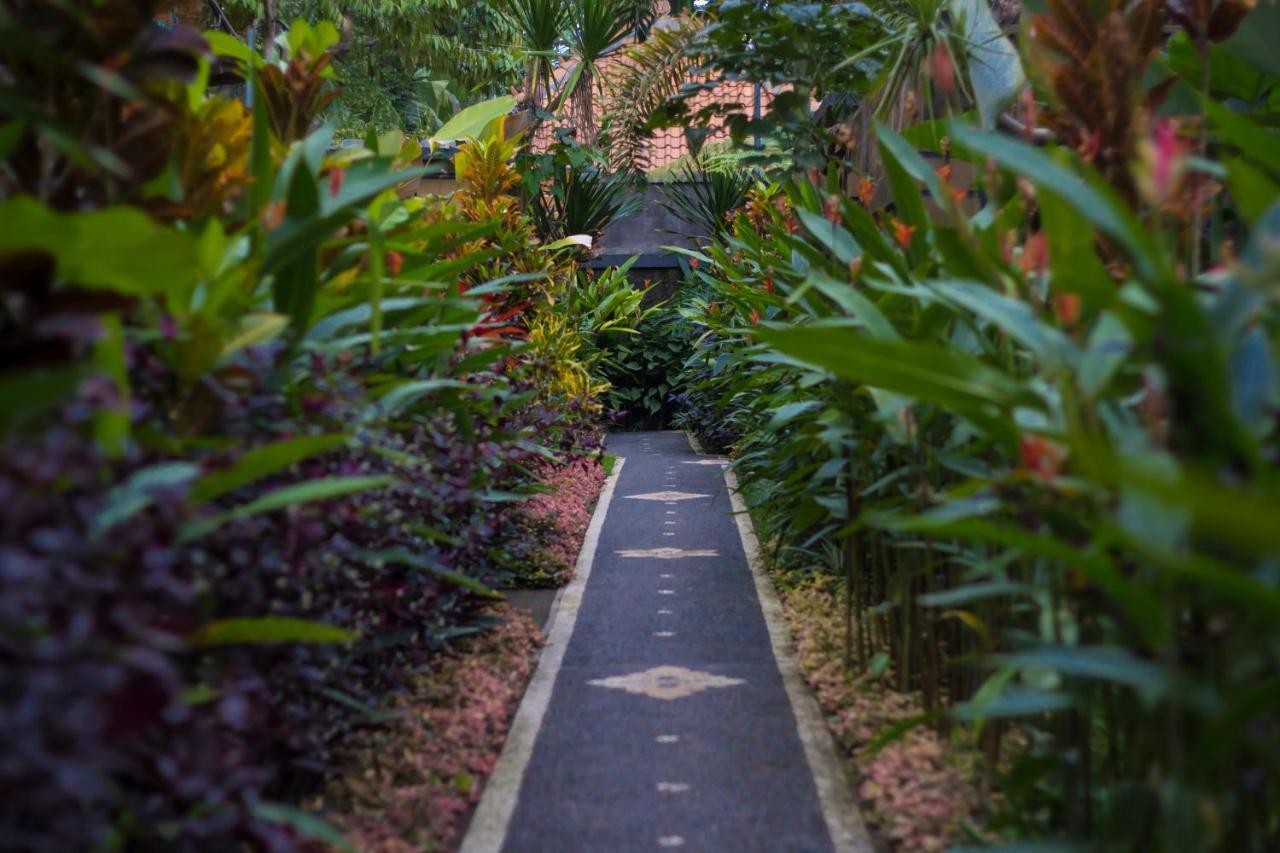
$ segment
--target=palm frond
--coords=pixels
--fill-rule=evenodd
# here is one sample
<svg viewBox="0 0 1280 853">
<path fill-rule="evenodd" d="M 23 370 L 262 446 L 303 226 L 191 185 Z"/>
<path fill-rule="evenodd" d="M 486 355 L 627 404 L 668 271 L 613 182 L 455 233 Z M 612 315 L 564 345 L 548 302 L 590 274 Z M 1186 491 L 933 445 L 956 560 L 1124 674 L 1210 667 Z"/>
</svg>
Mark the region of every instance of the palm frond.
<svg viewBox="0 0 1280 853">
<path fill-rule="evenodd" d="M 616 66 L 617 70 L 607 82 L 611 92 L 611 108 L 604 119 L 603 144 L 609 150 L 611 166 L 617 171 L 634 174 L 646 172 L 650 165 L 648 143 L 652 136 L 648 123 L 654 112 L 669 98 L 676 94 L 697 63 L 691 49 L 703 26 L 702 21 L 684 17 L 676 26 L 652 31 L 647 41 L 627 50 L 625 61 Z"/>
</svg>

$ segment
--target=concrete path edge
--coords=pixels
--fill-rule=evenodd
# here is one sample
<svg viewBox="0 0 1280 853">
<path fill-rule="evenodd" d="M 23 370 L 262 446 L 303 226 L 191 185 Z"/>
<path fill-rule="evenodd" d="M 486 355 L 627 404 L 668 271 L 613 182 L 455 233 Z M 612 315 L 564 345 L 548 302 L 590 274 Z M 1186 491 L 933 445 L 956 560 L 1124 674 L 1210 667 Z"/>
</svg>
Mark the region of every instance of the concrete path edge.
<svg viewBox="0 0 1280 853">
<path fill-rule="evenodd" d="M 461 844 L 460 853 L 492 853 L 502 848 L 516 807 L 524 775 L 532 757 L 537 737 L 552 696 L 556 680 L 575 627 L 585 591 L 594 563 L 599 539 L 618 480 L 626 460 L 617 457 L 612 472 L 606 480 L 585 534 L 572 579 L 556 598 L 550 618 L 550 628 L 535 671 L 511 725 L 502 751 Z"/>
<path fill-rule="evenodd" d="M 843 853 L 871 853 L 875 850 L 851 791 L 851 784 L 833 737 L 825 722 L 821 709 L 802 677 L 794 658 L 794 652 L 782 605 L 764 566 L 752 520 L 741 493 L 736 474 L 728 464 L 723 470 L 741 542 L 753 579 L 775 659 L 794 717 L 807 762 L 815 782 L 822 812 L 834 849 Z M 695 453 L 704 453 L 695 436 L 687 431 L 688 442 Z"/>
</svg>

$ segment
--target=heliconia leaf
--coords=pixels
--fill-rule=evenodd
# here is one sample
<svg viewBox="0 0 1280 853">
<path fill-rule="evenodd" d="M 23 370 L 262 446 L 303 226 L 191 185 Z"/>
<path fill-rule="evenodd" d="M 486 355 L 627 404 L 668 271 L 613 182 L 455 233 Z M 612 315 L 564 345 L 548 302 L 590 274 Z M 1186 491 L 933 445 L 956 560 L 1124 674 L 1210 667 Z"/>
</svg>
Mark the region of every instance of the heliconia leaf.
<svg viewBox="0 0 1280 853">
<path fill-rule="evenodd" d="M 1090 170 L 1086 166 L 1077 164 L 1076 171 L 1070 170 L 1034 147 L 1000 134 L 980 132 L 960 123 L 952 123 L 951 133 L 960 143 L 994 159 L 1000 165 L 1057 194 L 1090 222 L 1126 249 L 1144 277 L 1150 280 L 1162 280 L 1166 273 L 1160 255 L 1143 225 L 1107 185 L 1098 180 L 1087 180 Z"/>
<path fill-rule="evenodd" d="M 192 500 L 196 503 L 205 503 L 246 484 L 284 469 L 300 461 L 343 445 L 349 437 L 345 434 L 329 434 L 316 436 L 303 436 L 282 440 L 250 451 L 242 455 L 231 468 L 210 473 L 201 478 L 192 489 Z"/>
<path fill-rule="evenodd" d="M 837 260 L 846 265 L 861 257 L 862 250 L 853 237 L 840 223 L 833 223 L 821 215 L 808 209 L 797 207 L 795 211 L 796 215 L 810 233 L 828 249 Z"/>
<path fill-rule="evenodd" d="M 960 703 L 951 712 L 955 718 L 966 721 L 989 719 L 1032 716 L 1064 710 L 1074 707 L 1075 702 L 1069 694 L 1055 691 L 1046 691 L 1012 688 L 1007 688 L 994 698 L 984 701 L 975 701 Z"/>
<path fill-rule="evenodd" d="M 1031 594 L 1034 590 L 1029 584 L 1004 580 L 996 580 L 977 583 L 968 584 L 943 591 L 930 593 L 920 597 L 920 603 L 927 607 L 944 607 L 996 597 Z"/>
<path fill-rule="evenodd" d="M 96 538 L 144 509 L 153 502 L 157 490 L 177 488 L 186 484 L 200 474 L 199 466 L 188 462 L 166 462 L 138 470 L 122 483 L 116 486 L 107 494 L 103 511 L 96 516 L 90 524 L 90 537 Z"/>
<path fill-rule="evenodd" d="M 254 804 L 253 813 L 260 819 L 268 822 L 284 824 L 291 827 L 304 836 L 320 841 L 343 853 L 355 853 L 355 847 L 347 838 L 317 815 L 290 805 L 263 801 Z"/>
<path fill-rule="evenodd" d="M 360 552 L 361 559 L 371 562 L 383 562 L 407 565 L 417 570 L 424 571 L 478 595 L 493 598 L 501 598 L 502 596 L 483 583 L 469 576 L 447 569 L 440 565 L 424 558 L 410 553 L 402 548 L 393 548 L 377 551 Z"/>
<path fill-rule="evenodd" d="M 234 618 L 212 622 L 200 627 L 188 637 L 188 641 L 196 646 L 204 647 L 245 644 L 284 643 L 347 643 L 358 639 L 358 633 L 319 622 L 297 618 L 273 617 Z"/>
<path fill-rule="evenodd" d="M 1164 667 L 1138 657 L 1124 647 L 1097 646 L 1085 647 L 1046 646 L 1013 653 L 992 656 L 992 661 L 998 665 L 1013 668 L 1031 668 L 1051 670 L 1061 675 L 1120 684 L 1133 688 L 1149 703 L 1153 703 L 1167 692 L 1171 685 L 1170 674 Z"/>
<path fill-rule="evenodd" d="M 981 283 L 968 281 L 942 281 L 929 283 L 930 289 L 946 297 L 1017 340 L 1037 356 L 1048 370 L 1059 370 L 1076 366 L 1081 358 L 1078 347 L 1058 329 L 1040 320 L 1027 304 L 1004 295 Z"/>
<path fill-rule="evenodd" d="M 467 388 L 467 383 L 453 379 L 428 379 L 408 382 L 397 386 L 386 393 L 374 404 L 370 406 L 365 416 L 370 418 L 394 416 L 429 393 L 445 389 Z"/>
<path fill-rule="evenodd" d="M 994 404 L 1004 407 L 1023 405 L 1042 409 L 1044 401 L 1020 381 L 961 352 L 923 343 L 873 339 L 854 329 L 838 327 L 798 327 L 783 329 L 763 329 L 755 333 L 760 340 L 781 353 L 830 371 L 838 376 L 945 406 L 954 405 Z"/>
<path fill-rule="evenodd" d="M 396 482 L 395 478 L 388 476 L 340 476 L 309 480 L 279 488 L 253 501 L 221 514 L 187 524 L 181 531 L 180 541 L 187 542 L 208 534 L 227 522 L 304 503 L 333 499 L 356 493 L 385 487 Z"/>
</svg>

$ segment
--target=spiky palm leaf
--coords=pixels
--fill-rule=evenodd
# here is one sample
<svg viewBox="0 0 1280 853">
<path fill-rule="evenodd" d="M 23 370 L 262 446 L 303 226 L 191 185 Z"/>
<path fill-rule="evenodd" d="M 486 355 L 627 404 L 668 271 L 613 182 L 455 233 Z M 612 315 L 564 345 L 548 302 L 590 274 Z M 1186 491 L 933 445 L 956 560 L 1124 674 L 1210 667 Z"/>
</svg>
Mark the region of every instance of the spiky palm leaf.
<svg viewBox="0 0 1280 853">
<path fill-rule="evenodd" d="M 704 24 L 698 19 L 682 18 L 676 26 L 651 32 L 648 41 L 630 48 L 626 53 L 627 61 L 618 65 L 618 71 L 607 81 L 611 91 L 612 108 L 604 118 L 602 140 L 609 151 L 611 165 L 616 171 L 634 174 L 642 173 L 650 169 L 648 142 L 653 136 L 648 124 L 653 113 L 669 98 L 675 95 L 697 63 L 691 50 Z"/>
<path fill-rule="evenodd" d="M 519 33 L 527 60 L 526 71 L 529 87 L 529 105 L 537 110 L 548 100 L 553 77 L 553 64 L 558 46 L 566 28 L 569 6 L 562 0 L 510 0 L 508 11 Z"/>
<path fill-rule="evenodd" d="M 709 171 L 697 168 L 686 161 L 678 183 L 663 185 L 660 206 L 688 225 L 697 239 L 710 241 L 728 234 L 730 218 L 735 210 L 742 204 L 754 181 L 751 173 L 738 169 Z"/>
<path fill-rule="evenodd" d="M 597 137 L 594 109 L 595 90 L 600 85 L 601 74 L 597 63 L 616 48 L 631 33 L 634 26 L 632 11 L 626 4 L 619 6 L 615 0 L 575 0 L 570 13 L 570 43 L 578 64 L 570 73 L 561 97 L 572 97 L 574 118 L 581 138 L 587 142 L 594 143 Z"/>
</svg>

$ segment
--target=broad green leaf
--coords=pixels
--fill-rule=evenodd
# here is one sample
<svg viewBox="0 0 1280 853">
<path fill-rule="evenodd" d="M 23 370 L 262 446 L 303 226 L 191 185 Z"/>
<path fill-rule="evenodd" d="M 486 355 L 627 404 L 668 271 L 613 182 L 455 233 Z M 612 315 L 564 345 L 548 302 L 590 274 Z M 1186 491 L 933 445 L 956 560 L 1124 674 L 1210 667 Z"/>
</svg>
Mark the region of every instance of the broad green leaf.
<svg viewBox="0 0 1280 853">
<path fill-rule="evenodd" d="M 1037 148 L 1003 135 L 979 132 L 960 123 L 952 123 L 952 135 L 963 144 L 993 159 L 998 163 L 1057 195 L 1095 226 L 1125 248 L 1143 276 L 1152 281 L 1161 281 L 1166 274 L 1160 255 L 1143 225 L 1112 190 L 1099 179 L 1089 179 L 1093 170 L 1082 164 L 1075 165 L 1079 173 L 1074 173 Z"/>
<path fill-rule="evenodd" d="M 329 500 L 360 492 L 387 487 L 396 482 L 395 478 L 387 476 L 340 476 L 305 481 L 277 489 L 255 500 L 224 513 L 205 519 L 189 523 L 181 530 L 180 541 L 187 542 L 205 535 L 230 521 L 309 502 Z"/>
<path fill-rule="evenodd" d="M 246 644 L 302 643 L 349 643 L 359 638 L 358 633 L 319 622 L 291 617 L 254 617 L 221 620 L 201 626 L 187 638 L 190 643 L 199 647 Z"/>
<path fill-rule="evenodd" d="M 1267 211 L 1280 197 L 1280 183 L 1242 158 L 1234 157 L 1226 159 L 1228 182 L 1233 200 L 1247 223 L 1254 225 L 1264 216 Z M 1273 143 L 1280 147 L 1280 138 Z"/>
<path fill-rule="evenodd" d="M 861 257 L 862 251 L 850 233 L 840 224 L 831 222 L 819 214 L 804 208 L 796 208 L 795 213 L 807 230 L 825 246 L 839 262 L 846 265 Z"/>
<path fill-rule="evenodd" d="M 825 327 L 800 327 L 785 329 L 763 329 L 755 333 L 758 339 L 782 353 L 832 372 L 838 376 L 945 406 L 954 405 L 994 404 L 1009 408 L 1020 405 L 1042 409 L 1043 401 L 1020 381 L 963 353 L 923 343 L 873 339 L 854 329 Z"/>
<path fill-rule="evenodd" d="M 1123 322 L 1111 312 L 1104 312 L 1090 332 L 1078 374 L 1078 385 L 1087 398 L 1096 398 L 1107 386 L 1115 374 L 1130 356 L 1133 345 L 1132 338 Z"/>
<path fill-rule="evenodd" d="M 453 379 L 428 379 L 407 382 L 396 386 L 381 396 L 376 403 L 370 405 L 366 413 L 366 418 L 387 417 L 394 417 L 432 392 L 447 389 L 460 389 L 468 387 L 468 383 Z"/>
<path fill-rule="evenodd" d="M 111 489 L 105 497 L 105 507 L 91 522 L 89 528 L 91 538 L 97 538 L 150 505 L 154 501 L 156 491 L 182 487 L 199 475 L 199 466 L 186 462 L 164 462 L 134 472 L 127 480 Z"/>
<path fill-rule="evenodd" d="M 192 489 L 192 501 L 198 504 L 209 502 L 242 486 L 289 467 L 314 455 L 342 446 L 348 438 L 344 433 L 314 436 L 303 436 L 282 440 L 250 451 L 242 455 L 231 468 L 204 475 Z"/>
<path fill-rule="evenodd" d="M 381 562 L 407 565 L 417 570 L 426 572 L 478 595 L 494 598 L 501 598 L 502 596 L 480 581 L 461 573 L 453 571 L 422 557 L 411 554 L 402 548 L 392 548 L 383 550 L 361 552 L 360 556 L 363 560 L 376 563 Z"/>
<path fill-rule="evenodd" d="M 131 207 L 111 207 L 84 213 L 63 213 L 51 210 L 32 197 L 18 196 L 0 203 L 0 255 L 39 252 L 53 256 L 59 278 L 81 287 L 107 290 L 128 295 L 163 295 L 169 298 L 169 307 L 176 312 L 186 305 L 186 295 L 195 284 L 198 267 L 195 236 L 158 223 L 139 209 Z"/>
<path fill-rule="evenodd" d="M 927 607 L 949 607 L 974 601 L 998 597 L 1030 595 L 1035 589 L 1025 583 L 1003 580 L 993 580 L 984 582 L 968 584 L 943 591 L 930 593 L 920 597 L 920 604 Z"/>
<path fill-rule="evenodd" d="M 57 367 L 33 368 L 14 372 L 6 371 L 0 372 L 0 436 L 6 436 L 18 430 L 43 412 L 67 399 L 87 373 L 82 366 Z"/>
<path fill-rule="evenodd" d="M 900 338 L 896 329 L 873 302 L 852 284 L 838 281 L 817 273 L 812 278 L 813 286 L 850 316 L 859 321 L 871 336 L 887 340 L 896 340 Z"/>
<path fill-rule="evenodd" d="M 219 358 L 226 358 L 242 349 L 259 344 L 277 337 L 288 326 L 288 317 L 282 314 L 266 312 L 256 312 L 245 315 L 240 321 L 238 331 L 223 344 Z"/>
<path fill-rule="evenodd" d="M 503 96 L 474 104 L 460 111 L 446 122 L 429 140 L 431 151 L 436 150 L 440 146 L 468 139 L 477 139 L 493 119 L 510 114 L 515 107 L 515 98 L 511 96 Z"/>
<path fill-rule="evenodd" d="M 897 134 L 882 124 L 877 124 L 876 129 L 881 157 L 892 191 L 896 217 L 907 225 L 915 228 L 916 232 L 908 250 L 913 266 L 924 255 L 920 246 L 930 225 L 925 209 L 921 191 L 911 173 L 911 169 L 904 163 L 903 158 L 912 163 L 922 158 Z M 933 176 L 930 186 L 937 186 L 937 177 L 930 171 Z"/>
<path fill-rule="evenodd" d="M 1048 669 L 1065 676 L 1091 679 L 1129 686 L 1136 690 L 1148 704 L 1154 703 L 1168 691 L 1171 685 L 1170 675 L 1163 667 L 1135 655 L 1126 648 L 1105 646 L 1080 647 L 1046 646 L 1018 652 L 992 656 L 993 662 L 1005 667 Z"/>
<path fill-rule="evenodd" d="M 961 720 L 968 721 L 1032 716 L 1066 710 L 1075 706 L 1075 701 L 1070 695 L 1062 692 L 1012 688 L 1007 688 L 995 697 L 983 702 L 973 701 L 960 703 L 951 711 L 954 717 Z"/>
<path fill-rule="evenodd" d="M 1062 541 L 1051 535 L 1027 530 L 1008 523 L 982 518 L 953 519 L 943 515 L 936 518 L 930 513 L 908 517 L 884 515 L 880 517 L 873 513 L 866 517 L 873 526 L 904 532 L 927 532 L 939 537 L 962 539 L 1014 548 L 1026 554 L 1045 557 L 1075 569 L 1094 583 L 1121 606 L 1130 619 L 1137 625 L 1152 648 L 1158 648 L 1168 635 L 1169 627 L 1165 619 L 1162 603 L 1151 591 L 1140 586 L 1124 574 L 1106 554 L 1084 549 Z"/>
<path fill-rule="evenodd" d="M 950 0 L 951 11 L 963 28 L 964 50 L 967 69 L 983 128 L 993 130 L 999 113 L 1021 90 L 1026 80 L 1017 50 L 1002 28 L 996 21 L 986 0 Z"/>
<path fill-rule="evenodd" d="M 982 283 L 963 281 L 930 282 L 929 287 L 981 318 L 995 328 L 1002 330 L 1034 353 L 1046 369 L 1055 371 L 1073 367 L 1079 362 L 1080 354 L 1075 344 L 1058 329 L 1042 321 L 1026 303 L 1000 294 Z"/>
</svg>

